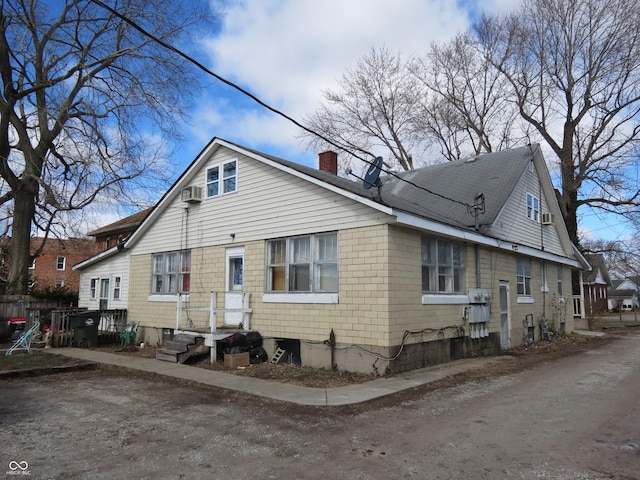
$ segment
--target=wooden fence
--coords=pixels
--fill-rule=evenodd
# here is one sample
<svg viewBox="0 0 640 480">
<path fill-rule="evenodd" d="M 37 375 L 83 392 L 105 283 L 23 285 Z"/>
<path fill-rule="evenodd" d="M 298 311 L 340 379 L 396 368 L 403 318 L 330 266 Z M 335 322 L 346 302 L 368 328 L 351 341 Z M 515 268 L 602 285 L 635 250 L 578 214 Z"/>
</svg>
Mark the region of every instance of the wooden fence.
<svg viewBox="0 0 640 480">
<path fill-rule="evenodd" d="M 50 328 L 52 332 L 52 341 L 51 343 L 53 347 L 65 347 L 74 346 L 74 339 L 73 330 L 71 327 L 71 320 L 75 314 L 90 313 L 98 322 L 98 334 L 97 338 L 98 344 L 102 344 L 115 343 L 119 342 L 120 333 L 123 332 L 127 322 L 127 310 L 104 310 L 88 312 L 80 310 L 55 310 L 51 312 L 50 323 Z"/>
<path fill-rule="evenodd" d="M 27 295 L 1 295 L 0 300 L 0 321 L 7 330 L 7 319 L 24 319 L 24 323 L 20 322 L 20 327 L 27 331 L 36 321 L 40 323 L 42 338 L 47 331 L 52 331 L 52 347 L 66 347 L 74 345 L 73 330 L 71 326 L 71 320 L 75 314 L 86 312 L 86 309 L 70 308 L 62 302 L 50 301 L 35 299 Z M 123 310 L 102 310 L 91 312 L 98 324 L 98 344 L 119 343 L 119 334 L 124 331 L 127 321 L 127 309 Z"/>
<path fill-rule="evenodd" d="M 11 318 L 28 318 L 28 310 L 43 310 L 47 309 L 51 310 L 65 308 L 70 306 L 62 302 L 40 299 L 36 299 L 28 295 L 0 295 L 0 320 L 5 321 Z"/>
</svg>

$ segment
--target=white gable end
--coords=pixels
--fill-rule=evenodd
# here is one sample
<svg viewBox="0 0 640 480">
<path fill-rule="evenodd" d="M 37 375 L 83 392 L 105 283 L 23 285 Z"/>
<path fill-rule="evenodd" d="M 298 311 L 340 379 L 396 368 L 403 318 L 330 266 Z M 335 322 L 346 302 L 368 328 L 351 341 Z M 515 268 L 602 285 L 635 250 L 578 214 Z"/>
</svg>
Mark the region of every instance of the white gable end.
<svg viewBox="0 0 640 480">
<path fill-rule="evenodd" d="M 386 223 L 392 221 L 393 217 L 257 160 L 225 147 L 220 147 L 212 152 L 184 185 L 176 185 L 172 196 L 165 199 L 166 203 L 160 214 L 155 216 L 142 237 L 133 246 L 132 251 L 134 255 L 201 247 L 229 243 L 232 237 L 237 242 L 297 235 Z M 208 198 L 206 193 L 207 169 L 233 160 L 237 161 L 236 191 Z M 180 190 L 188 185 L 202 188 L 202 201 L 188 203 L 181 199 Z"/>
<path fill-rule="evenodd" d="M 494 223 L 489 230 L 489 234 L 502 239 L 559 255 L 565 255 L 557 229 L 557 222 L 563 222 L 554 216 L 551 222 L 547 224 L 551 209 L 542 189 L 535 169 L 528 167 Z M 529 211 L 532 204 L 528 204 L 528 197 L 537 203 L 538 208 L 535 213 Z M 546 214 L 544 220 L 542 214 Z"/>
</svg>

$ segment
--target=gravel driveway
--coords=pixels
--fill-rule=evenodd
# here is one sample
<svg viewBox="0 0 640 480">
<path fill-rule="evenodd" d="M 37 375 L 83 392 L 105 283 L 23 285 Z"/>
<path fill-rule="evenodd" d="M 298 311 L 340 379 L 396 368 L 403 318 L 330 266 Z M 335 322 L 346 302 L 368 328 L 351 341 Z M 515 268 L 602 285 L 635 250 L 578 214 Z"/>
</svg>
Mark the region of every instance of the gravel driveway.
<svg viewBox="0 0 640 480">
<path fill-rule="evenodd" d="M 409 479 L 640 479 L 640 334 L 624 335 L 598 349 L 539 366 L 522 373 L 466 383 L 434 391 L 418 389 L 364 404 L 346 407 L 307 407 L 281 403 L 208 387 L 135 375 L 124 375 L 105 372 L 83 372 L 0 382 L 0 473 L 9 478 L 59 479 Z"/>
</svg>

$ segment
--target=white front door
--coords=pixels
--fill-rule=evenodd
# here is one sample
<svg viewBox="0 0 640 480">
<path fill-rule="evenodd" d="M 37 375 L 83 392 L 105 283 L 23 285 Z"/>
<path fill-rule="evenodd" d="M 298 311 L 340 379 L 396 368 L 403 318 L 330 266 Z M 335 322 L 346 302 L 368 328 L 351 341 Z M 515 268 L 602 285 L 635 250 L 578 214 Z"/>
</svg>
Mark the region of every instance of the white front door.
<svg viewBox="0 0 640 480">
<path fill-rule="evenodd" d="M 226 254 L 226 281 L 225 304 L 225 309 L 243 309 L 243 284 L 244 262 L 244 247 L 235 247 L 227 249 Z M 224 319 L 224 325 L 232 325 L 236 326 L 243 322 L 243 312 L 225 312 Z"/>
<path fill-rule="evenodd" d="M 102 278 L 100 281 L 100 288 L 99 309 L 104 310 L 108 309 L 109 303 L 109 293 L 110 287 L 109 283 L 109 278 Z"/>
</svg>

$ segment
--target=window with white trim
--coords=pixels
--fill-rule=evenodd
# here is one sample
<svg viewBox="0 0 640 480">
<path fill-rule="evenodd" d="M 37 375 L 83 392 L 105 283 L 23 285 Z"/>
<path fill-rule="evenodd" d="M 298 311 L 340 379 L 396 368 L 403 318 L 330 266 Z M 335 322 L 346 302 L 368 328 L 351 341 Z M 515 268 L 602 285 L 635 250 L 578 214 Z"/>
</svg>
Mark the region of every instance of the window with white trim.
<svg viewBox="0 0 640 480">
<path fill-rule="evenodd" d="M 99 279 L 97 278 L 91 278 L 90 283 L 90 299 L 96 299 L 97 291 L 97 287 Z"/>
<path fill-rule="evenodd" d="M 28 268 L 32 270 L 35 269 L 36 263 L 36 257 L 32 255 L 31 257 L 30 255 L 30 262 Z"/>
<path fill-rule="evenodd" d="M 465 293 L 466 289 L 465 270 L 465 248 L 463 244 L 452 242 L 423 235 L 422 240 L 421 252 L 422 274 L 422 293 L 443 294 Z"/>
<path fill-rule="evenodd" d="M 267 292 L 299 292 L 334 293 L 338 291 L 337 233 L 330 233 L 286 238 L 267 241 Z"/>
<path fill-rule="evenodd" d="M 115 276 L 114 278 L 113 299 L 120 299 L 121 297 L 121 277 L 119 276 Z"/>
<path fill-rule="evenodd" d="M 524 257 L 518 257 L 517 260 L 516 285 L 517 285 L 517 295 L 522 296 L 531 296 L 531 259 Z"/>
<path fill-rule="evenodd" d="M 232 160 L 208 168 L 206 174 L 206 194 L 207 198 L 211 198 L 237 191 L 237 160 Z"/>
<path fill-rule="evenodd" d="M 177 251 L 153 254 L 152 263 L 152 294 L 168 294 L 190 292 L 190 272 L 191 254 L 190 250 L 184 250 L 182 251 Z"/>
<path fill-rule="evenodd" d="M 58 288 L 63 288 L 65 283 L 63 279 L 56 279 L 55 282 L 55 287 Z"/>
<path fill-rule="evenodd" d="M 536 222 L 540 222 L 540 199 L 537 197 L 529 193 L 526 194 L 527 210 L 527 218 L 528 218 Z"/>
<path fill-rule="evenodd" d="M 557 268 L 557 292 L 559 296 L 563 296 L 563 269 L 562 265 L 558 265 Z"/>
<path fill-rule="evenodd" d="M 57 259 L 56 269 L 59 270 L 65 270 L 66 260 L 67 259 L 63 256 L 58 256 Z"/>
</svg>

